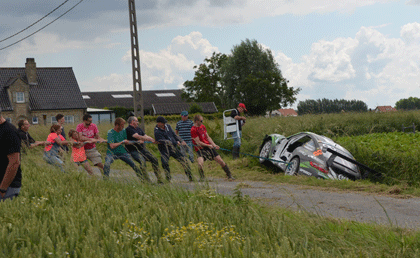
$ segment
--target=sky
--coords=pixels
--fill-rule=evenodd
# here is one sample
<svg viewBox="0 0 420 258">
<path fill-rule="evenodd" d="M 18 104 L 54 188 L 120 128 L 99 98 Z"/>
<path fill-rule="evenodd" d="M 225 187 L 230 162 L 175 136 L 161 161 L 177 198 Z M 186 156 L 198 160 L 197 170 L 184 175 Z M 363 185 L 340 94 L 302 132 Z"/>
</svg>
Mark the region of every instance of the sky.
<svg viewBox="0 0 420 258">
<path fill-rule="evenodd" d="M 283 75 L 289 82 L 289 86 L 301 89 L 292 108 L 296 108 L 298 103 L 307 99 L 340 99 L 364 101 L 371 109 L 384 105 L 394 106 L 398 100 L 411 97 L 420 97 L 420 0 L 244 0 L 152 0 L 135 2 L 136 10 L 142 85 L 142 90 L 181 89 L 185 80 L 193 80 L 196 65 L 201 63 L 214 52 L 230 54 L 233 47 L 246 39 L 255 40 L 265 48 L 270 49 Z M 72 67 L 79 84 L 81 91 L 113 91 L 132 90 L 131 46 L 128 4 L 128 0 L 0 0 L 0 67 L 24 67 L 27 58 L 34 58 L 38 67 Z M 62 17 L 57 18 L 77 4 L 77 6 Z M 60 8 L 43 18 L 62 3 Z"/>
</svg>

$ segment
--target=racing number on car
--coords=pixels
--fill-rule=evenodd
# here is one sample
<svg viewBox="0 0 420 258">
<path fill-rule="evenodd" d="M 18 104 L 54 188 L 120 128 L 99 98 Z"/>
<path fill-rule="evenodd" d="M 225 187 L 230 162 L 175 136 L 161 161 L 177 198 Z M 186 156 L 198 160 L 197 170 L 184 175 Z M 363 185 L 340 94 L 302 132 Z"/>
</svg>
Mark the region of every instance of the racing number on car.
<svg viewBox="0 0 420 258">
<path fill-rule="evenodd" d="M 322 150 L 318 149 L 320 150 L 318 150 L 314 152 L 313 153 L 314 156 L 317 156 L 322 155 Z"/>
</svg>

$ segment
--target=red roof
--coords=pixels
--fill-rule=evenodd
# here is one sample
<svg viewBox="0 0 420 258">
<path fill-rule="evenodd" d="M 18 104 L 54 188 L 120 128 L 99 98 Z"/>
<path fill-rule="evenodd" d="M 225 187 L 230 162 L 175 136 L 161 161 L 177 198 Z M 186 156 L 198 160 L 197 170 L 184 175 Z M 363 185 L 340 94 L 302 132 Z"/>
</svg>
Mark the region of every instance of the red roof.
<svg viewBox="0 0 420 258">
<path fill-rule="evenodd" d="M 397 111 L 396 109 L 391 106 L 377 106 L 377 109 L 376 107 L 375 111 L 380 112 L 392 112 Z"/>
<path fill-rule="evenodd" d="M 293 109 L 278 109 L 278 110 L 281 114 L 281 115 L 286 117 L 289 116 L 298 116 L 297 112 Z"/>
</svg>

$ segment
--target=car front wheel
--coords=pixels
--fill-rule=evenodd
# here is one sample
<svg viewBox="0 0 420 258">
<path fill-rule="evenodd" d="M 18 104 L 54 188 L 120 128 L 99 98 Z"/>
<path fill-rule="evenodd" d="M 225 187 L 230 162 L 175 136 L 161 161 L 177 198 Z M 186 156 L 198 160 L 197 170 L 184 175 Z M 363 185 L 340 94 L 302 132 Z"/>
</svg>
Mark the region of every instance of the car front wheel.
<svg viewBox="0 0 420 258">
<path fill-rule="evenodd" d="M 293 176 L 293 175 L 297 175 L 299 168 L 300 164 L 300 160 L 299 157 L 294 157 L 290 162 L 285 171 L 285 174 Z"/>
<path fill-rule="evenodd" d="M 266 141 L 260 151 L 259 160 L 260 163 L 262 164 L 267 162 L 269 157 L 269 153 L 271 148 L 271 141 L 269 140 L 267 141 Z"/>
</svg>

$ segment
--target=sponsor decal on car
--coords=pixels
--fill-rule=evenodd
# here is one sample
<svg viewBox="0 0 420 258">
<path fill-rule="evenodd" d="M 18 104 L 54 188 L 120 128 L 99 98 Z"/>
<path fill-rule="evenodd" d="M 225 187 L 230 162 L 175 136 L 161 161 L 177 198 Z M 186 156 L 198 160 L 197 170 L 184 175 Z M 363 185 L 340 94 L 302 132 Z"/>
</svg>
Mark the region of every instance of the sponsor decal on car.
<svg viewBox="0 0 420 258">
<path fill-rule="evenodd" d="M 323 154 L 322 150 L 318 149 L 320 150 L 318 150 L 312 153 L 316 156 L 318 156 Z"/>
<path fill-rule="evenodd" d="M 298 171 L 306 175 L 311 176 L 312 176 L 312 173 L 303 169 L 301 169 Z"/>
</svg>

